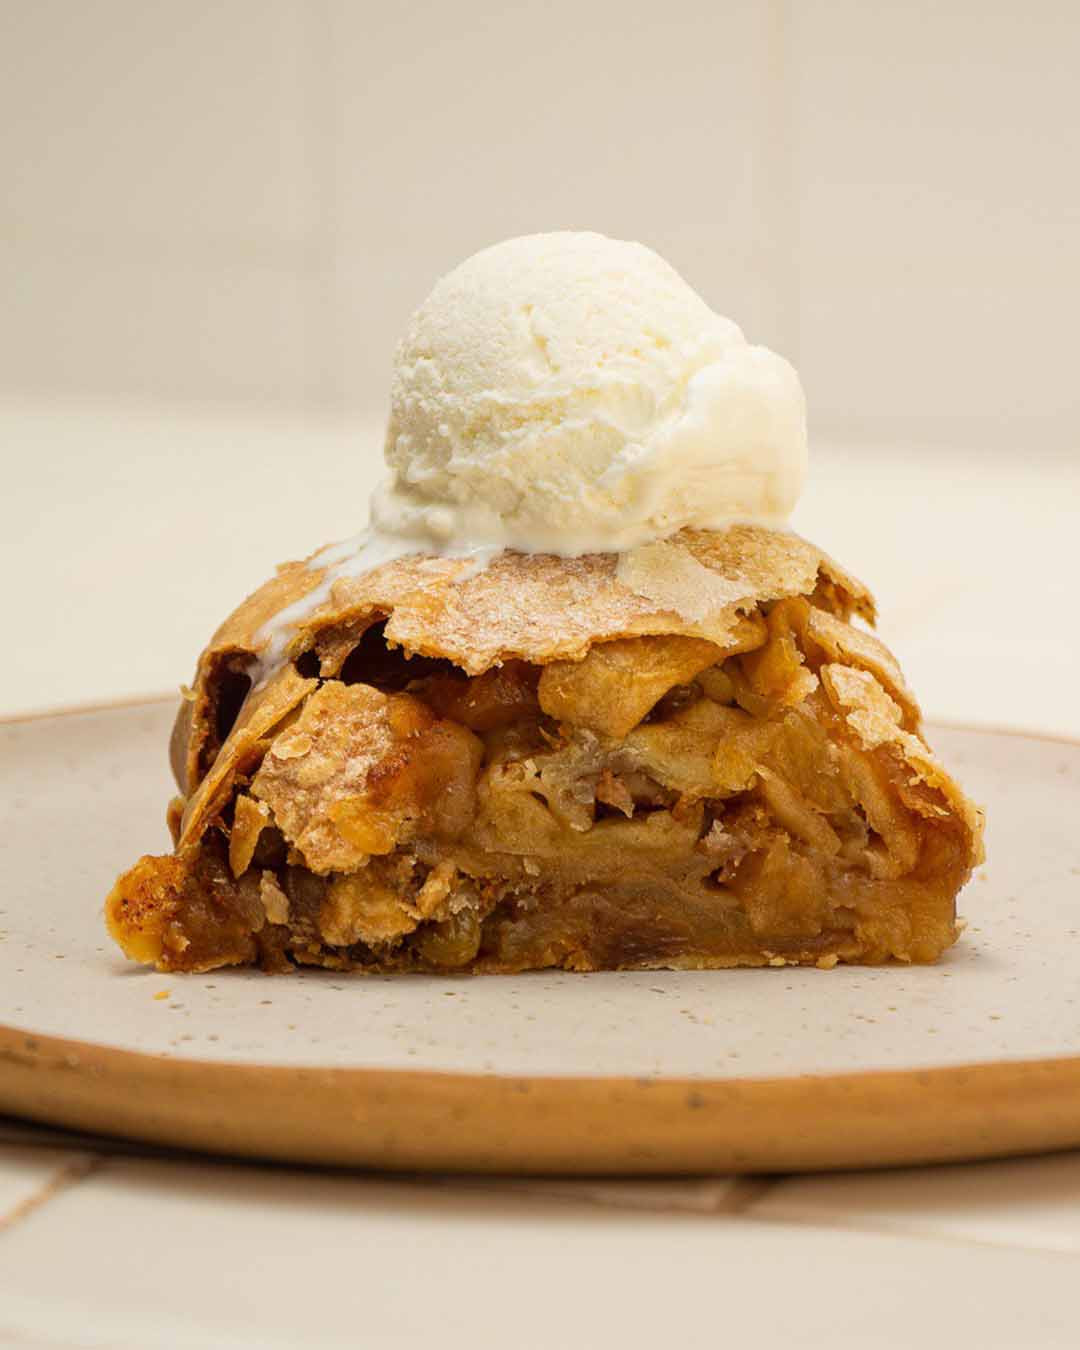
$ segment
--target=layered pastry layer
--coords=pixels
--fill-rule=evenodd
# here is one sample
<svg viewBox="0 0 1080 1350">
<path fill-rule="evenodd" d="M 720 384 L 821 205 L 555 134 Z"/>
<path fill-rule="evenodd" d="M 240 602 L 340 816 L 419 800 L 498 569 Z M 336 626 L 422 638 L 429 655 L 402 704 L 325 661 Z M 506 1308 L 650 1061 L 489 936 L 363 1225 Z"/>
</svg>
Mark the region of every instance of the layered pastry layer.
<svg viewBox="0 0 1080 1350">
<path fill-rule="evenodd" d="M 919 732 L 919 711 L 890 653 L 852 618 L 874 619 L 871 599 L 858 583 L 796 535 L 747 526 L 714 533 L 686 531 L 664 545 L 651 586 L 649 560 L 628 578 L 614 554 L 575 558 L 505 553 L 478 573 L 462 560 L 411 556 L 335 581 L 305 616 L 303 598 L 328 588 L 319 565 L 290 564 L 229 618 L 204 654 L 174 735 L 174 763 L 183 794 L 170 809 L 175 852 L 142 859 L 118 881 L 106 904 L 109 929 L 130 957 L 172 971 L 251 963 L 282 971 L 301 964 L 374 971 L 514 971 L 545 967 L 591 969 L 935 960 L 956 938 L 955 897 L 981 855 L 979 815 L 929 751 Z M 300 614 L 276 669 L 260 665 L 276 616 Z M 691 592 L 691 604 L 670 593 L 671 577 Z"/>
</svg>

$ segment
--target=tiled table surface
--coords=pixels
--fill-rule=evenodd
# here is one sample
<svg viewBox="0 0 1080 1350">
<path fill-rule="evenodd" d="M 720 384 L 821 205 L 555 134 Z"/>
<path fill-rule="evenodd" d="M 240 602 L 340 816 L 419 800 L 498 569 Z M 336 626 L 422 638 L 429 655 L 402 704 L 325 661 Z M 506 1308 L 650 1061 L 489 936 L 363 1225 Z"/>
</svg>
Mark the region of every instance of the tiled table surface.
<svg viewBox="0 0 1080 1350">
<path fill-rule="evenodd" d="M 714 1346 L 724 1341 L 767 1347 L 1076 1347 L 1080 1334 L 1075 1288 L 1080 1268 L 1080 1165 L 1072 1156 L 833 1178 L 733 1179 L 609 1183 L 390 1178 L 109 1153 L 49 1141 L 0 1143 L 0 1346 L 121 1348 L 346 1346 L 595 1347 Z"/>
<path fill-rule="evenodd" d="M 765 1347 L 1074 1347 L 1080 1343 L 1080 1157 L 1069 1155 L 966 1166 L 841 1176 L 610 1182 L 393 1178 L 191 1160 L 0 1120 L 0 1347 L 161 1347 L 421 1346 L 474 1347 L 714 1346 L 724 1340 Z M 0 410 L 13 527 L 2 533 L 0 564 L 27 578 L 12 600 L 26 640 L 10 659 L 0 713 L 159 689 L 183 673 L 221 608 L 260 579 L 273 561 L 355 529 L 373 469 L 360 458 L 365 432 L 257 427 L 123 410 L 46 411 Z M 898 451 L 876 454 L 825 450 L 798 525 L 876 584 L 884 623 L 931 715 L 1080 733 L 1073 681 L 1080 649 L 1069 614 L 1079 555 L 1073 520 L 1080 489 L 1077 456 L 985 462 L 974 452 Z M 202 519 L 202 549 L 180 551 L 192 519 Z M 124 641 L 123 615 L 140 610 L 140 643 Z"/>
</svg>

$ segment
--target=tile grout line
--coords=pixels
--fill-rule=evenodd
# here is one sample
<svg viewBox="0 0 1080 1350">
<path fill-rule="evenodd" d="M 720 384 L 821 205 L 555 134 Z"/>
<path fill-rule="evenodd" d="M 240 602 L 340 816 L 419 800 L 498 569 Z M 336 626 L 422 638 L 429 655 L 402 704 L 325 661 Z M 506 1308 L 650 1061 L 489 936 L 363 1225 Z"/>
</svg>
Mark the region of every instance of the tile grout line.
<svg viewBox="0 0 1080 1350">
<path fill-rule="evenodd" d="M 105 1157 L 95 1154 L 85 1154 L 62 1165 L 35 1191 L 8 1211 L 0 1216 L 0 1235 L 9 1232 L 22 1221 L 65 1191 L 78 1185 L 100 1169 L 106 1161 Z"/>
<path fill-rule="evenodd" d="M 720 1174 L 693 1178 L 648 1176 L 634 1177 L 619 1176 L 607 1177 L 496 1177 L 446 1174 L 424 1175 L 415 1174 L 404 1178 L 410 1184 L 485 1193 L 517 1194 L 608 1210 L 611 1214 L 646 1212 L 656 1215 L 693 1215 L 710 1218 L 735 1217 L 744 1213 L 776 1184 L 786 1178 L 770 1178 L 765 1176 Z"/>
<path fill-rule="evenodd" d="M 790 1211 L 758 1212 L 756 1206 L 761 1199 L 788 1179 L 783 1176 L 748 1175 L 735 1177 L 726 1195 L 710 1208 L 696 1209 L 701 1216 L 743 1218 L 777 1227 L 814 1228 L 901 1239 L 936 1241 L 959 1247 L 1025 1252 L 1076 1261 L 1079 1254 L 1039 1243 L 990 1239 L 945 1232 L 930 1228 L 900 1226 L 862 1221 L 837 1215 Z M 57 1197 L 95 1174 L 111 1161 L 105 1154 L 85 1154 L 61 1166 L 40 1188 L 0 1217 L 0 1236 Z M 514 1178 L 511 1189 L 558 1200 L 577 1201 L 615 1212 L 632 1210 L 638 1207 L 594 1195 L 575 1196 L 569 1187 L 575 1184 L 569 1179 L 562 1179 L 569 1189 L 545 1191 L 542 1182 L 534 1187 L 532 1179 Z M 670 1202 L 641 1206 L 658 1214 L 692 1213 L 696 1207 Z M 408 1178 L 421 1184 L 462 1183 L 463 1178 L 432 1177 Z M 478 1189 L 487 1190 L 492 1178 L 482 1178 Z M 146 1157 L 136 1152 L 133 1157 Z M 471 1189 L 466 1182 L 462 1189 Z"/>
<path fill-rule="evenodd" d="M 752 1175 L 740 1175 L 735 1178 L 727 1197 L 727 1203 L 715 1212 L 732 1215 L 745 1215 L 770 1191 L 789 1178 L 782 1176 Z"/>
</svg>

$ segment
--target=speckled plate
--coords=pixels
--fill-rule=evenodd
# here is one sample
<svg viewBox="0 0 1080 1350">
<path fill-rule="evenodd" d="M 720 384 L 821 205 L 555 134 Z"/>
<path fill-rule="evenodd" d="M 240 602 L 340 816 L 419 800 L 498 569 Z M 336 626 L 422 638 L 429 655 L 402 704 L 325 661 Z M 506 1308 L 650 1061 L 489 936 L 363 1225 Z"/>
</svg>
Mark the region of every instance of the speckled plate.
<svg viewBox="0 0 1080 1350">
<path fill-rule="evenodd" d="M 164 757 L 172 703 L 154 702 L 49 716 L 0 725 L 0 817 L 5 863 L 0 905 L 0 1110 L 58 1124 L 216 1152 L 377 1167 L 616 1173 L 807 1169 L 980 1157 L 1080 1145 L 1080 1015 L 1076 957 L 1080 910 L 1080 744 L 1007 733 L 936 727 L 931 738 L 989 815 L 989 862 L 961 898 L 968 935 L 938 967 L 485 977 L 345 977 L 316 971 L 275 978 L 244 970 L 168 978 L 127 964 L 103 933 L 100 904 L 116 872 L 141 853 L 167 847 L 162 810 L 171 790 Z"/>
</svg>

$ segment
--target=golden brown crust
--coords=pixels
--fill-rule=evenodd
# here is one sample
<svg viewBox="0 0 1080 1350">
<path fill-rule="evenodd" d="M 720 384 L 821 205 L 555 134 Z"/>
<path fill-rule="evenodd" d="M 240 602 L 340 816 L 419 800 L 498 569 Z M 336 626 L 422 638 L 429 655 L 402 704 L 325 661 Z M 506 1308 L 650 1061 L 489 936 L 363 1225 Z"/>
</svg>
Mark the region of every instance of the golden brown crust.
<svg viewBox="0 0 1080 1350">
<path fill-rule="evenodd" d="M 436 837 L 447 835 L 448 818 L 471 819 L 474 805 L 471 789 L 481 757 L 481 745 L 465 727 L 435 719 L 425 703 L 407 694 L 386 694 L 365 684 L 346 685 L 329 681 L 308 697 L 298 718 L 272 741 L 251 784 L 252 795 L 266 806 L 294 849 L 298 860 L 313 873 L 348 872 L 365 865 L 370 857 L 388 854 L 409 838 L 422 821 Z M 466 786 L 455 784 L 457 765 Z"/>
<path fill-rule="evenodd" d="M 820 573 L 843 595 L 846 609 L 873 618 L 873 601 L 865 588 L 824 554 L 793 533 L 740 524 L 722 532 L 683 531 L 663 547 L 688 554 L 725 586 L 724 602 L 705 619 L 692 621 L 636 592 L 617 578 L 618 555 L 597 554 L 574 558 L 504 552 L 479 572 L 466 560 L 414 555 L 383 564 L 360 576 L 337 579 L 327 600 L 300 626 L 288 652 L 293 656 L 311 646 L 314 634 L 344 623 L 387 617 L 386 639 L 412 652 L 450 660 L 472 675 L 515 657 L 537 664 L 582 656 L 594 642 L 647 633 L 694 635 L 723 643 L 739 615 L 775 598 L 813 592 Z M 326 570 L 289 562 L 218 628 L 207 650 L 210 654 L 257 653 L 265 643 L 259 633 L 274 616 L 318 587 Z"/>
<path fill-rule="evenodd" d="M 908 686 L 898 663 L 887 647 L 871 633 L 856 628 L 824 610 L 810 606 L 805 611 L 805 637 L 818 646 L 827 659 L 870 673 L 899 705 L 904 725 L 909 727 L 919 724 L 921 714 L 917 700 Z"/>
<path fill-rule="evenodd" d="M 822 666 L 820 673 L 823 686 L 830 701 L 842 716 L 863 750 L 886 754 L 911 790 L 905 796 L 905 804 L 922 815 L 955 816 L 966 826 L 972 842 L 971 866 L 976 866 L 983 861 L 983 818 L 980 810 L 962 791 L 920 735 L 904 730 L 902 710 L 869 670 L 835 664 Z"/>
<path fill-rule="evenodd" d="M 225 742 L 203 775 L 189 773 L 189 784 L 194 786 L 181 819 L 178 847 L 185 847 L 199 838 L 209 822 L 219 814 L 230 797 L 237 778 L 258 765 L 266 748 L 265 738 L 286 719 L 318 685 L 318 679 L 301 677 L 292 665 L 285 665 L 263 687 L 252 692 L 244 704 Z M 212 705 L 213 699 L 208 697 L 211 685 L 203 684 L 203 697 Z M 188 761 L 199 752 L 189 750 Z"/>
</svg>

